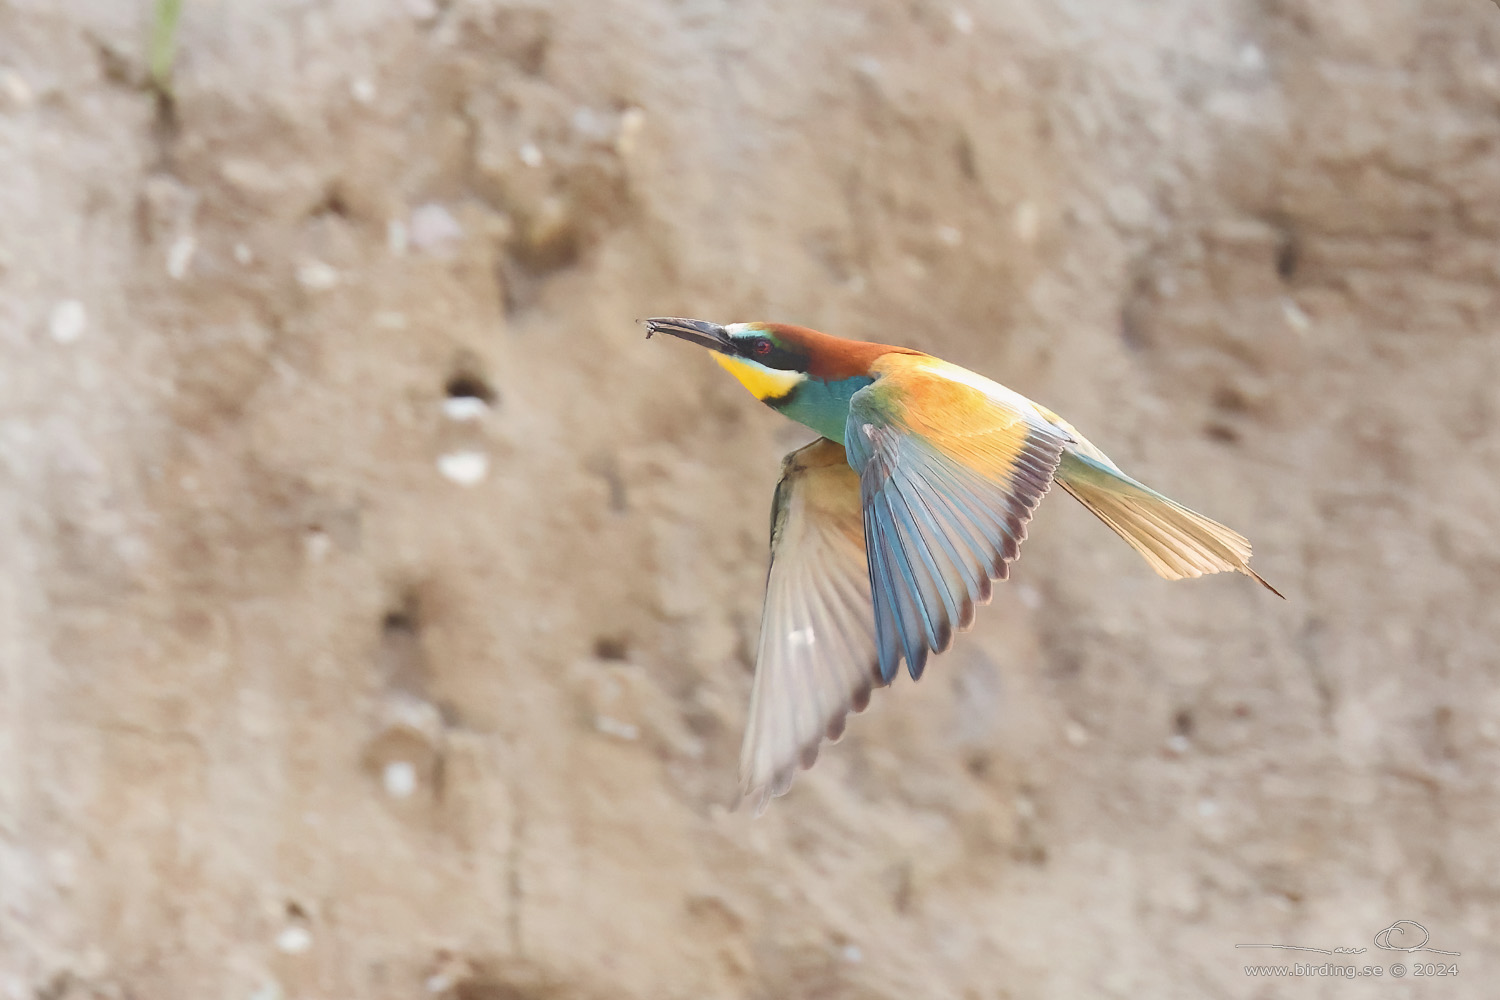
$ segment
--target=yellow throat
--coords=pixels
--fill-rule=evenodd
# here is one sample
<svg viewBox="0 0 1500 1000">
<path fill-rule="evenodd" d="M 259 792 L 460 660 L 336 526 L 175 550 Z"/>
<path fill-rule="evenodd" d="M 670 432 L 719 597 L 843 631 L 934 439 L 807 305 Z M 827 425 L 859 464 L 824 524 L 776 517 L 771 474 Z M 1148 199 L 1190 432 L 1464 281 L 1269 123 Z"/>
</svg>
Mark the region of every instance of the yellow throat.
<svg viewBox="0 0 1500 1000">
<path fill-rule="evenodd" d="M 799 372 L 771 369 L 751 361 L 715 352 L 713 359 L 733 375 L 757 398 L 763 401 L 788 395 L 806 376 Z"/>
</svg>

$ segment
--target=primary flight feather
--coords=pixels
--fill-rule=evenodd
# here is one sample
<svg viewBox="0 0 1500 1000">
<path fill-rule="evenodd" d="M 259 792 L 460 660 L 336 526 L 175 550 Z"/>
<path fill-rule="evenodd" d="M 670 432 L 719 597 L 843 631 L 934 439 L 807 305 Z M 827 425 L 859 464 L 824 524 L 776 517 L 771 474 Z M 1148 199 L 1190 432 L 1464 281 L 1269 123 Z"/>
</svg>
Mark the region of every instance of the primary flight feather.
<svg viewBox="0 0 1500 1000">
<path fill-rule="evenodd" d="M 644 321 L 649 335 L 660 332 L 702 345 L 757 398 L 822 436 L 786 457 L 772 506 L 771 557 L 749 718 L 741 756 L 740 793 L 758 808 L 787 789 L 797 768 L 811 766 L 822 740 L 841 736 L 847 714 L 864 709 L 873 687 L 890 683 L 903 660 L 912 678 L 920 678 L 930 653 L 942 653 L 991 598 L 993 581 L 1006 579 L 1036 505 L 1055 481 L 1140 553 L 1157 573 L 1171 580 L 1237 570 L 1279 594 L 1249 566 L 1251 546 L 1244 537 L 1130 478 L 1062 418 L 1008 388 L 958 366 L 908 348 L 846 340 L 803 327 L 769 323 L 720 324 L 665 316 Z"/>
</svg>

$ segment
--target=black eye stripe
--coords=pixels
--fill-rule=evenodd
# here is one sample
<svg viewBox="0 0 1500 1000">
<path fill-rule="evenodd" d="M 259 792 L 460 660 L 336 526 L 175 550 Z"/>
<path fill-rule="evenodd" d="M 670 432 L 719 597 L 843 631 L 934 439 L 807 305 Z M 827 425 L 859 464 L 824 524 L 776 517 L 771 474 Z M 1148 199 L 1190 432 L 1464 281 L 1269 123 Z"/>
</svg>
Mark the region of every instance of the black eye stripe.
<svg viewBox="0 0 1500 1000">
<path fill-rule="evenodd" d="M 782 370 L 799 370 L 803 360 L 800 356 L 793 353 L 771 336 L 763 334 L 748 334 L 735 337 L 733 350 L 741 356 L 766 367 Z"/>
</svg>

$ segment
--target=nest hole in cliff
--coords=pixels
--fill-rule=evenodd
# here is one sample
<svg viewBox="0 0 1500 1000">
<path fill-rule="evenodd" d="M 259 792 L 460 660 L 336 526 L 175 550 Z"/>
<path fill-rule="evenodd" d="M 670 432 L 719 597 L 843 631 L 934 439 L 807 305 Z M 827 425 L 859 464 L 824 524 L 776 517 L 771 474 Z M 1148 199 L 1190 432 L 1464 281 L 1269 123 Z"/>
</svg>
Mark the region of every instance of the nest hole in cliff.
<svg viewBox="0 0 1500 1000">
<path fill-rule="evenodd" d="M 379 643 L 376 658 L 379 675 L 392 688 L 418 694 L 425 692 L 428 673 L 422 635 L 422 617 L 419 597 L 413 588 L 402 592 L 381 617 Z"/>
<path fill-rule="evenodd" d="M 451 988 L 441 994 L 441 1000 L 562 1000 L 566 997 L 574 997 L 580 995 L 545 977 L 523 970 L 515 978 L 505 977 L 484 972 L 458 980 Z"/>
<path fill-rule="evenodd" d="M 1289 282 L 1295 278 L 1300 267 L 1302 254 L 1301 240 L 1296 230 L 1289 225 L 1283 224 L 1278 226 L 1274 260 L 1276 273 L 1285 282 Z"/>
<path fill-rule="evenodd" d="M 1173 720 L 1173 730 L 1175 734 L 1189 739 L 1193 734 L 1195 726 L 1193 715 L 1189 709 L 1181 708 L 1175 714 Z"/>
<path fill-rule="evenodd" d="M 605 661 L 618 662 L 628 660 L 630 651 L 628 640 L 620 636 L 602 635 L 595 638 L 593 646 L 594 658 Z"/>
<path fill-rule="evenodd" d="M 1203 433 L 1207 438 L 1218 443 L 1231 445 L 1239 442 L 1241 437 L 1240 432 L 1234 428 L 1223 423 L 1213 422 L 1204 426 Z"/>
<path fill-rule="evenodd" d="M 309 219 L 330 218 L 348 220 L 352 218 L 353 212 L 338 183 L 327 186 L 318 202 L 309 210 L 308 215 Z"/>
<path fill-rule="evenodd" d="M 450 399 L 475 399 L 489 406 L 494 406 L 499 396 L 493 387 L 484 377 L 470 370 L 460 370 L 449 377 L 444 386 L 445 396 Z"/>
</svg>

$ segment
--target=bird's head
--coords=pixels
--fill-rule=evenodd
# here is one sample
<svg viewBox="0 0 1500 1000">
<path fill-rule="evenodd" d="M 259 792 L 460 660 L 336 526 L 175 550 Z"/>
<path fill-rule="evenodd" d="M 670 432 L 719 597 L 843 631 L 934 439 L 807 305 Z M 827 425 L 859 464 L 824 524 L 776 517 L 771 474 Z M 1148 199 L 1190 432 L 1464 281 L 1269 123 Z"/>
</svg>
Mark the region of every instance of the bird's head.
<svg viewBox="0 0 1500 1000">
<path fill-rule="evenodd" d="M 799 328 L 767 323 L 740 323 L 725 325 L 694 319 L 670 317 L 659 317 L 644 321 L 649 335 L 665 333 L 708 348 L 718 363 L 733 375 L 757 398 L 767 402 L 788 396 L 808 377 L 812 359 L 809 351 L 795 334 Z"/>
<path fill-rule="evenodd" d="M 723 325 L 696 319 L 661 317 L 644 320 L 649 336 L 661 332 L 710 348 L 716 360 L 760 400 L 773 404 L 788 397 L 803 383 L 810 379 L 829 381 L 868 376 L 871 362 L 878 356 L 900 348 L 842 339 L 804 327 L 775 323 L 757 322 Z"/>
</svg>

